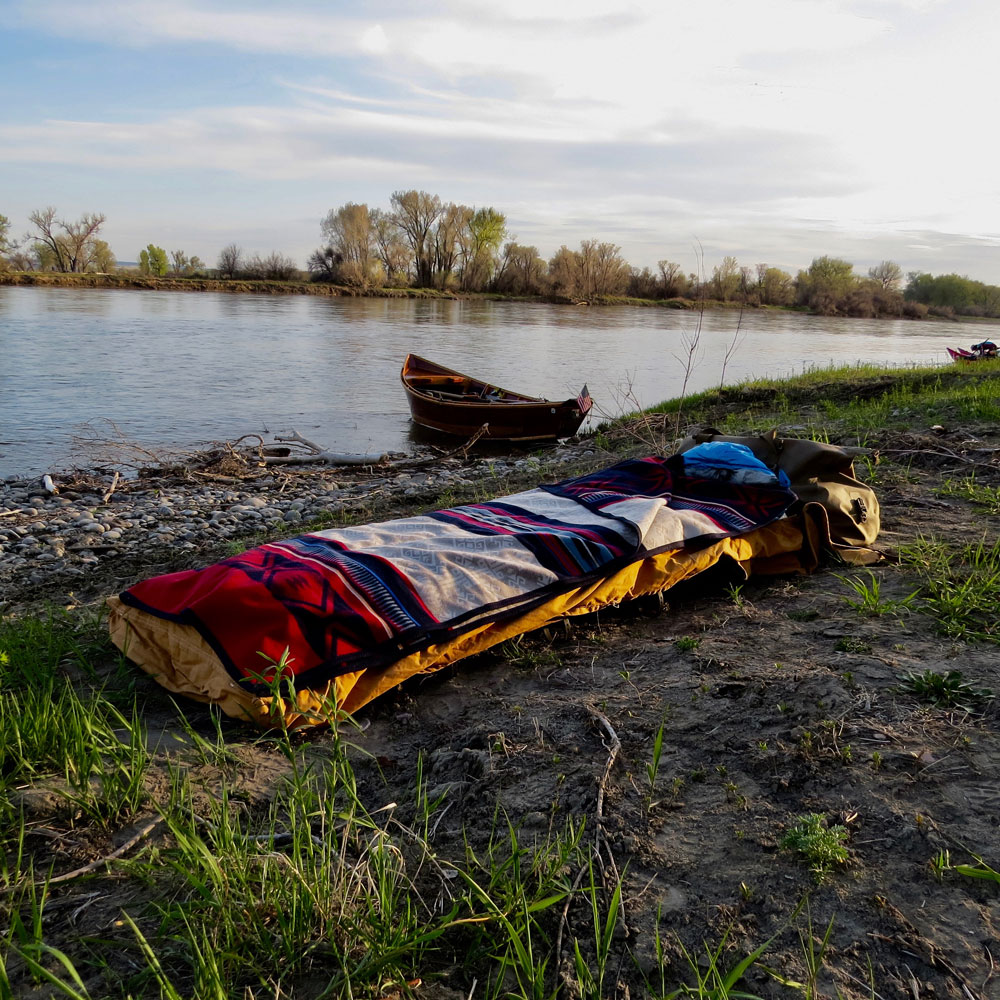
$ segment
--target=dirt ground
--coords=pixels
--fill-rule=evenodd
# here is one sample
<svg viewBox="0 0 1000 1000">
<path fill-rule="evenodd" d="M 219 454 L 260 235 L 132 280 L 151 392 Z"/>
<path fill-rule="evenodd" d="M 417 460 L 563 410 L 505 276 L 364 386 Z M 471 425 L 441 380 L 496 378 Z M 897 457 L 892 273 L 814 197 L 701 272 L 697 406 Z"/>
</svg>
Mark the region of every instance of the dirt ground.
<svg viewBox="0 0 1000 1000">
<path fill-rule="evenodd" d="M 721 579 L 705 580 L 655 617 L 627 607 L 576 623 L 565 640 L 528 637 L 513 654 L 484 656 L 443 678 L 425 681 L 372 708 L 364 748 L 391 762 L 389 795 L 413 779 L 412 763 L 419 751 L 429 754 L 434 782 L 449 784 L 452 806 L 437 831 L 442 852 L 460 847 L 463 836 L 489 827 L 497 800 L 515 821 L 540 830 L 567 812 L 586 817 L 595 828 L 597 797 L 612 742 L 601 715 L 622 743 L 607 780 L 601 825 L 626 882 L 622 959 L 614 996 L 645 995 L 644 975 L 655 981 L 655 920 L 669 955 L 678 960 L 678 941 L 694 952 L 729 929 L 733 956 L 746 954 L 777 931 L 779 935 L 762 962 L 783 975 L 805 981 L 801 914 L 794 928 L 781 929 L 806 894 L 816 938 L 834 922 L 818 996 L 1000 997 L 1000 885 L 947 873 L 937 879 L 930 862 L 945 849 L 955 864 L 977 855 L 1000 868 L 1000 717 L 995 700 L 968 711 L 930 706 L 900 685 L 906 674 L 956 670 L 979 687 L 997 689 L 999 656 L 995 645 L 954 643 L 935 634 L 932 621 L 918 614 L 863 617 L 844 600 L 858 596 L 840 576 L 867 578 L 867 571 L 829 568 L 809 578 L 751 581 L 734 594 Z M 881 541 L 891 547 L 921 535 L 953 540 L 996 539 L 996 524 L 959 500 L 937 500 L 932 491 L 942 472 L 910 466 L 905 477 L 887 470 L 879 489 L 883 522 Z M 801 859 L 779 845 L 798 817 L 817 812 L 848 829 L 849 860 L 818 887 Z M 890 562 L 873 569 L 885 599 L 902 599 L 914 588 L 899 567 Z M 748 974 L 744 987 L 765 997 L 790 994 L 759 967 Z M 661 722 L 665 724 L 662 755 L 651 804 L 647 769 Z"/>
<path fill-rule="evenodd" d="M 681 946 L 696 954 L 728 935 L 724 952 L 729 966 L 776 934 L 761 961 L 749 970 L 741 988 L 766 998 L 799 995 L 852 998 L 1000 998 L 1000 884 L 932 867 L 945 850 L 953 864 L 974 864 L 975 855 L 1000 869 L 1000 705 L 984 698 L 964 708 L 931 705 L 904 685 L 907 673 L 959 671 L 979 688 L 999 688 L 997 645 L 955 642 L 937 635 L 933 619 L 915 612 L 865 616 L 847 602 L 858 597 L 849 580 L 877 581 L 883 601 L 905 598 L 917 584 L 892 558 L 871 570 L 829 566 L 811 577 L 732 581 L 710 573 L 683 593 L 668 593 L 669 607 L 623 607 L 573 622 L 569 632 L 537 633 L 387 695 L 364 711 L 354 767 L 371 805 L 411 799 L 420 754 L 432 797 L 445 795 L 432 840 L 441 857 L 462 858 L 468 844 L 481 851 L 496 826 L 498 805 L 528 840 L 572 818 L 586 819 L 584 838 L 604 838 L 603 854 L 623 873 L 625 891 L 606 996 L 639 998 L 659 989 L 657 935 L 668 958 L 668 990 L 689 977 Z M 997 539 L 997 518 L 935 491 L 947 476 L 968 473 L 934 455 L 883 461 L 875 485 L 881 502 L 882 542 L 888 552 L 922 535 L 952 542 Z M 846 827 L 849 858 L 819 885 L 801 856 L 781 844 L 790 827 L 810 813 Z M 273 749 L 240 724 L 225 723 L 248 787 L 263 795 L 279 770 Z M 421 997 L 469 997 L 470 984 L 460 972 L 446 972 L 415 991 Z M 815 945 L 833 924 L 813 993 L 782 984 L 778 977 L 807 983 L 808 939 Z M 143 678 L 152 722 L 169 734 L 173 714 L 152 683 Z M 581 899 L 567 910 L 564 936 L 584 935 L 590 916 Z M 86 921 L 112 920 L 121 899 L 90 908 Z M 662 754 L 652 788 L 647 769 L 662 724 Z M 886 452 L 911 450 L 911 438 L 878 441 Z M 209 730 L 205 709 L 191 705 L 187 717 Z M 307 736 L 321 750 L 324 734 Z"/>
</svg>

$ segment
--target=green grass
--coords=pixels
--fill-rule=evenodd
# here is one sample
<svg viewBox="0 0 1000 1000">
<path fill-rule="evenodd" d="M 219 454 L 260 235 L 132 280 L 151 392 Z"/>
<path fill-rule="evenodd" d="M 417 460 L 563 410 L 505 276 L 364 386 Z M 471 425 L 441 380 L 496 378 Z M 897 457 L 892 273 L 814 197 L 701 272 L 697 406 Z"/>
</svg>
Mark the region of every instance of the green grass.
<svg viewBox="0 0 1000 1000">
<path fill-rule="evenodd" d="M 994 515 L 1000 514 L 1000 486 L 992 486 L 979 483 L 974 474 L 958 481 L 948 480 L 937 492 L 940 496 L 957 497 L 967 500 L 987 514 Z"/>
<path fill-rule="evenodd" d="M 430 800 L 418 765 L 413 807 L 365 805 L 350 758 L 358 754 L 337 728 L 316 748 L 285 731 L 265 738 L 288 764 L 285 775 L 263 809 L 248 808 L 232 782 L 233 758 L 218 727 L 213 741 L 182 722 L 189 748 L 160 763 L 170 787 L 148 802 L 142 779 L 153 760 L 134 714 L 127 716 L 106 698 L 90 653 L 102 654 L 62 619 L 6 626 L 3 632 L 4 697 L 13 698 L 36 676 L 49 696 L 32 710 L 26 697 L 4 714 L 4 840 L 0 862 L 0 998 L 16 997 L 32 983 L 70 997 L 139 996 L 240 998 L 262 989 L 272 996 L 292 995 L 298 983 L 322 981 L 327 996 L 369 995 L 374 991 L 407 991 L 407 983 L 456 965 L 481 978 L 485 997 L 550 995 L 555 985 L 550 962 L 557 923 L 551 912 L 576 890 L 599 919 L 592 945 L 574 937 L 573 951 L 588 956 L 577 973 L 595 998 L 605 977 L 621 886 L 606 916 L 595 874 L 572 890 L 568 873 L 589 870 L 581 823 L 568 823 L 539 842 L 523 840 L 517 828 L 498 813 L 493 834 L 481 855 L 469 843 L 465 856 L 452 862 L 437 856 L 429 841 L 443 799 Z M 17 784 L 58 782 L 75 818 L 78 836 L 127 824 L 142 805 L 162 822 L 156 846 L 110 864 L 133 888 L 123 895 L 124 910 L 112 931 L 57 945 L 47 940 L 52 896 L 45 868 L 34 861 L 25 820 L 9 796 Z M 214 776 L 211 787 L 200 785 L 192 775 L 199 768 Z M 71 661 L 93 687 L 65 673 Z"/>
<path fill-rule="evenodd" d="M 866 575 L 846 576 L 838 574 L 832 574 L 847 585 L 855 596 L 844 596 L 842 600 L 864 617 L 879 617 L 889 614 L 896 614 L 909 609 L 917 595 L 916 591 L 901 599 L 888 599 L 882 595 L 882 582 L 880 576 L 868 569 Z"/>
<path fill-rule="evenodd" d="M 47 620 L 29 619 L 0 621 L 0 850 L 20 834 L 8 825 L 16 817 L 18 790 L 25 786 L 44 787 L 65 799 L 68 811 L 77 811 L 107 828 L 120 823 L 135 813 L 145 798 L 143 780 L 150 761 L 129 678 L 120 670 L 121 658 L 108 641 L 100 617 L 76 617 L 54 612 Z"/>
<path fill-rule="evenodd" d="M 1000 886 L 1000 872 L 987 863 L 982 857 L 976 854 L 970 854 L 976 863 L 972 865 L 966 864 L 951 864 L 950 850 L 942 849 L 931 859 L 930 864 L 932 870 L 939 881 L 943 879 L 945 873 L 952 871 L 969 878 L 978 879 L 994 882 Z"/>
<path fill-rule="evenodd" d="M 1000 619 L 996 612 L 1000 602 L 1000 539 L 991 543 L 985 539 L 956 548 L 934 538 L 920 538 L 914 543 L 900 547 L 901 564 L 916 576 L 921 585 L 912 606 L 918 611 L 932 618 L 939 634 L 958 640 L 1000 643 Z"/>
<path fill-rule="evenodd" d="M 1000 396 L 993 387 L 1000 372 L 1000 362 L 978 367 L 885 366 L 862 364 L 810 369 L 788 379 L 760 378 L 664 401 L 640 415 L 648 427 L 664 429 L 663 418 L 682 412 L 687 423 L 709 422 L 722 433 L 743 435 L 764 432 L 785 422 L 805 426 L 799 436 L 820 440 L 850 438 L 861 444 L 872 438 L 872 428 L 898 431 L 973 421 L 996 422 L 1000 417 Z M 613 439 L 614 431 L 641 417 L 634 412 L 607 424 L 601 429 L 605 439 Z"/>
</svg>

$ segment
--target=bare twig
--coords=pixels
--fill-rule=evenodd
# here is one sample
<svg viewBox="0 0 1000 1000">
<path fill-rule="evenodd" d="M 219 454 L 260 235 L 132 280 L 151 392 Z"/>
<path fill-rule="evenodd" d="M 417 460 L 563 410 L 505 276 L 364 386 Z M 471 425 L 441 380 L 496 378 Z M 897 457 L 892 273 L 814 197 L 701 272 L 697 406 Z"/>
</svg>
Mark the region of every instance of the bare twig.
<svg viewBox="0 0 1000 1000">
<path fill-rule="evenodd" d="M 723 358 L 722 368 L 720 376 L 720 389 L 724 386 L 727 366 L 733 355 L 745 338 L 745 334 L 741 333 L 741 326 L 744 312 L 746 305 L 746 289 L 744 284 L 743 293 L 736 329 L 733 337 L 727 346 Z"/>
<path fill-rule="evenodd" d="M 910 455 L 932 455 L 953 460 L 971 466 L 990 469 L 994 471 L 1000 471 L 1000 467 L 995 463 L 978 461 L 966 457 L 946 448 L 924 449 L 880 449 L 882 454 L 905 456 Z"/>
<path fill-rule="evenodd" d="M 273 455 L 263 455 L 261 460 L 265 465 L 288 464 L 372 465 L 384 461 L 385 453 L 377 455 L 372 454 L 356 455 L 331 452 L 297 433 L 293 428 L 291 433 L 286 435 L 275 435 L 275 442 L 302 446 L 307 450 L 305 454 Z"/>
<path fill-rule="evenodd" d="M 681 436 L 681 420 L 689 382 L 696 363 L 696 356 L 700 340 L 706 306 L 705 282 L 704 277 L 704 255 L 703 250 L 699 241 L 697 253 L 699 263 L 700 279 L 699 310 L 697 323 L 693 335 L 685 335 L 683 339 L 686 350 L 686 359 L 676 359 L 684 365 L 684 375 L 675 419 L 674 436 L 678 438 Z"/>
<path fill-rule="evenodd" d="M 460 450 L 463 456 L 465 456 L 470 448 L 484 435 L 488 433 L 489 425 L 487 421 L 477 430 L 461 448 Z"/>
<path fill-rule="evenodd" d="M 155 829 L 164 822 L 161 816 L 150 822 L 111 853 L 84 866 L 59 876 L 37 882 L 36 885 L 43 886 L 66 882 L 94 871 L 123 855 L 151 833 Z"/>
<path fill-rule="evenodd" d="M 74 452 L 82 452 L 89 463 L 105 466 L 115 466 L 135 469 L 148 466 L 161 467 L 181 464 L 192 459 L 192 454 L 179 449 L 152 449 L 129 439 L 112 420 L 81 424 L 71 441 Z"/>
<path fill-rule="evenodd" d="M 115 470 L 112 481 L 108 489 L 104 494 L 101 501 L 106 504 L 109 501 L 117 486 L 120 478 L 120 471 Z"/>
<path fill-rule="evenodd" d="M 591 706 L 589 710 L 594 719 L 600 723 L 607 735 L 608 760 L 598 786 L 598 793 L 596 807 L 596 823 L 595 846 L 597 858 L 600 862 L 602 844 L 607 856 L 612 873 L 617 884 L 621 884 L 621 876 L 608 839 L 604 830 L 603 809 L 606 786 L 621 747 L 620 739 L 607 717 Z M 623 927 L 628 934 L 624 897 L 620 901 L 620 912 Z"/>
<path fill-rule="evenodd" d="M 603 805 L 607 781 L 621 747 L 620 739 L 610 722 L 603 714 L 591 707 L 589 710 L 594 719 L 600 723 L 607 733 L 609 741 L 606 745 L 608 749 L 608 757 L 603 774 L 598 784 L 598 792 L 596 810 L 598 829 L 598 837 L 602 835 L 603 815 Z"/>
</svg>

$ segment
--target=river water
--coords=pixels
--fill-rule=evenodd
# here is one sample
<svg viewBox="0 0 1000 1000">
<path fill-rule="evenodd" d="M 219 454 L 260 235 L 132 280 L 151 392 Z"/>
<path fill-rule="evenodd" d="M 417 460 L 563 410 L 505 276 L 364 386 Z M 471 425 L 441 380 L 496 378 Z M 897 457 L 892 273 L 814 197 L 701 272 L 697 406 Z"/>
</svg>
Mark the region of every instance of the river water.
<svg viewBox="0 0 1000 1000">
<path fill-rule="evenodd" d="M 95 454 L 80 438 L 111 438 L 115 432 L 151 448 L 168 445 L 190 448 L 251 433 L 269 434 L 292 429 L 332 450 L 356 453 L 411 450 L 416 439 L 398 376 L 403 357 L 411 351 L 508 388 L 554 399 L 571 398 L 587 382 L 596 406 L 584 429 L 611 416 L 681 394 L 689 343 L 699 337 L 687 388 L 691 392 L 720 384 L 724 356 L 737 334 L 738 312 L 712 311 L 699 315 L 661 308 L 563 306 L 510 302 L 341 298 L 81 289 L 0 287 L 0 478 L 89 465 Z M 1000 325 L 955 328 L 911 321 L 855 320 L 751 311 L 741 317 L 738 341 L 724 370 L 727 384 L 750 377 L 792 375 L 812 366 L 869 361 L 900 365 L 948 362 L 945 347 L 988 336 L 1000 341 Z"/>
</svg>

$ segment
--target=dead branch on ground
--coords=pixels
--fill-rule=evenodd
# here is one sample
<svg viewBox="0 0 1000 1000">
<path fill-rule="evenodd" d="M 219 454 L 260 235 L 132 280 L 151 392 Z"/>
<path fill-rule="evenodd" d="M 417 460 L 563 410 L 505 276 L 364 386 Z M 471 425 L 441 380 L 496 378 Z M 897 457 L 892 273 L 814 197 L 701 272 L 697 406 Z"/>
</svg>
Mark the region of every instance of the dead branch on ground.
<svg viewBox="0 0 1000 1000">
<path fill-rule="evenodd" d="M 293 429 L 288 435 L 275 435 L 275 442 L 289 446 L 286 454 L 276 454 L 277 449 L 263 448 L 262 463 L 266 465 L 285 464 L 369 465 L 381 463 L 386 457 L 384 453 L 376 455 L 372 454 L 357 455 L 333 452 L 305 438 Z"/>
</svg>

